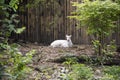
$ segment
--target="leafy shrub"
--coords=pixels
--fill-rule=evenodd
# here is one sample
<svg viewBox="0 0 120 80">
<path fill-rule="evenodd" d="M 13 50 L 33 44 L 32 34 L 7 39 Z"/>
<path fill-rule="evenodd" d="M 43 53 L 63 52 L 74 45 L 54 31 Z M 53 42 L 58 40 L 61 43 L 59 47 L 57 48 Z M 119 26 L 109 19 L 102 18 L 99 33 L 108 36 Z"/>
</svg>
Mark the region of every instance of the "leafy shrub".
<svg viewBox="0 0 120 80">
<path fill-rule="evenodd" d="M 114 40 L 109 43 L 109 46 L 108 44 L 104 44 L 104 46 L 100 45 L 102 44 L 97 40 L 96 40 L 92 42 L 94 43 L 93 44 L 96 55 L 97 55 L 93 62 L 94 62 L 98 64 L 102 64 L 102 65 L 107 62 L 109 61 L 110 62 L 116 53 L 116 48 L 115 41 Z M 99 46 L 101 46 L 103 47 L 101 51 L 102 54 L 101 55 L 97 54 L 99 53 Z"/>
<path fill-rule="evenodd" d="M 68 75 L 68 80 L 96 80 L 94 77 L 95 76 L 95 72 L 94 72 L 92 67 L 85 66 L 84 64 L 76 64 L 72 66 L 72 70 Z M 101 68 L 101 72 L 99 76 L 101 77 L 98 79 L 97 80 L 120 80 L 120 67 L 118 66 L 105 66 Z"/>
<path fill-rule="evenodd" d="M 74 18 L 80 21 L 82 23 L 79 23 L 83 25 L 78 27 L 87 27 L 89 33 L 92 34 L 96 34 L 96 36 L 101 37 L 101 33 L 102 33 L 105 35 L 111 34 L 109 33 L 114 30 L 110 30 L 113 29 L 115 27 L 116 27 L 114 23 L 113 25 L 113 21 L 117 21 L 119 17 L 120 11 L 120 6 L 116 3 L 110 0 L 103 0 L 105 1 L 97 0 L 93 1 L 87 0 L 83 0 L 83 2 L 81 3 L 73 3 L 73 6 L 76 6 L 77 8 L 76 12 L 73 12 L 73 15 L 75 16 L 70 16 L 70 18 Z"/>
<path fill-rule="evenodd" d="M 107 75 L 112 76 L 110 77 L 114 79 L 107 79 L 110 80 L 120 80 L 120 66 L 110 66 L 106 67 L 102 70 L 104 71 L 104 75 Z M 105 80 L 105 79 L 104 78 L 104 80 Z"/>
<path fill-rule="evenodd" d="M 21 80 L 22 78 L 22 80 L 26 77 L 25 74 L 26 73 L 30 71 L 30 69 L 27 65 L 28 63 L 32 61 L 32 57 L 35 52 L 35 50 L 29 51 L 31 52 L 26 53 L 26 54 L 24 57 L 23 55 L 18 49 L 18 45 L 16 44 L 7 45 L 6 43 L 6 45 L 1 43 L 0 46 L 1 44 L 0 48 L 4 49 L 1 53 L 0 51 L 1 56 L 0 57 L 1 62 L 0 63 L 2 66 L 6 66 L 5 69 L 5 73 L 9 74 L 9 75 L 5 77 L 7 77 L 11 80 Z"/>
<path fill-rule="evenodd" d="M 111 51 L 107 52 L 107 50 L 105 50 L 107 46 L 106 45 L 103 40 L 112 33 L 113 33 L 116 26 L 115 24 L 118 19 L 119 19 L 120 11 L 120 5 L 118 3 L 114 2 L 111 0 L 93 0 L 95 1 L 87 0 L 83 0 L 81 3 L 75 2 L 72 4 L 78 9 L 74 12 L 72 12 L 72 15 L 74 16 L 70 16 L 70 18 L 74 18 L 79 21 L 80 21 L 81 26 L 77 25 L 80 27 L 85 27 L 87 28 L 87 32 L 90 34 L 94 35 L 95 36 L 95 40 L 93 40 L 93 44 L 95 48 L 95 53 L 96 51 L 97 56 L 101 56 L 99 57 L 97 57 L 101 60 L 102 60 L 102 56 L 105 59 L 106 59 L 105 53 L 110 54 Z M 104 60 L 102 61 L 100 61 L 101 64 Z M 119 0 L 115 0 L 117 1 Z M 104 57 L 105 55 L 105 58 Z"/>
<path fill-rule="evenodd" d="M 19 0 L 11 0 L 7 1 L 5 0 L 1 0 L 0 3 L 0 28 L 1 26 L 0 31 L 0 68 L 1 70 L 0 75 L 0 79 L 3 80 L 21 80 L 25 75 L 23 74 L 27 72 L 28 70 L 29 72 L 29 67 L 27 67 L 27 64 L 31 61 L 32 57 L 32 56 L 35 51 L 32 51 L 26 54 L 26 56 L 23 56 L 21 52 L 19 51 L 18 46 L 17 44 L 8 44 L 8 38 L 10 37 L 11 33 L 11 32 L 20 33 L 26 28 L 16 28 L 17 23 L 18 25 L 19 20 L 17 19 L 18 15 L 16 14 L 17 8 L 18 10 Z"/>
<path fill-rule="evenodd" d="M 92 80 L 93 76 L 93 73 L 92 68 L 89 67 L 84 65 L 85 64 L 76 64 L 72 66 L 72 70 L 68 75 L 69 80 Z"/>
<path fill-rule="evenodd" d="M 78 63 L 78 59 L 75 57 L 67 57 L 66 59 L 65 57 L 65 62 L 63 62 L 63 64 L 68 66 L 70 68 L 71 65 Z"/>
</svg>

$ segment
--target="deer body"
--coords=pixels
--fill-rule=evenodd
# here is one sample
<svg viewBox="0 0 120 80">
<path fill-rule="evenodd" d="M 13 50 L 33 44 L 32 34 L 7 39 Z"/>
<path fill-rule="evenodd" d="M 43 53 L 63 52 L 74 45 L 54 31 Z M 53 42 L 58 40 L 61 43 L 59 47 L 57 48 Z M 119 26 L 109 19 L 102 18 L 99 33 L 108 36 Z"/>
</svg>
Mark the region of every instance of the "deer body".
<svg viewBox="0 0 120 80">
<path fill-rule="evenodd" d="M 56 40 L 51 43 L 50 46 L 55 47 L 72 47 L 73 44 L 71 40 L 71 34 L 70 36 L 66 35 L 66 39 L 68 40 Z"/>
</svg>

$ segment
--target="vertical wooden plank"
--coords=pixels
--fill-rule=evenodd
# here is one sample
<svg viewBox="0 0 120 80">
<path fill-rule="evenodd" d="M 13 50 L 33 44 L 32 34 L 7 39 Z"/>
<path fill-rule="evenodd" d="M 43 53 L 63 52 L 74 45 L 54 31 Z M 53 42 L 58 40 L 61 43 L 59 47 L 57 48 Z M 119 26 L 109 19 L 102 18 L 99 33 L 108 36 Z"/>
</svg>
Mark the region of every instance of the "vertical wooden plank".
<svg viewBox="0 0 120 80">
<path fill-rule="evenodd" d="M 90 43 L 91 39 L 89 37 L 86 33 L 86 30 L 84 28 L 78 29 L 77 30 L 76 25 L 77 21 L 74 19 L 71 20 L 66 17 L 69 16 L 71 11 L 75 10 L 75 8 L 71 6 L 70 1 L 76 2 L 75 1 L 81 2 L 80 1 L 82 0 L 60 0 L 63 1 L 63 2 L 59 8 L 57 8 L 61 10 L 60 18 L 59 16 L 56 22 L 56 18 L 55 14 L 56 14 L 55 8 L 58 7 L 55 3 L 53 3 L 51 8 L 51 12 L 46 9 L 47 7 L 47 5 L 46 5 L 43 7 L 39 6 L 38 8 L 32 8 L 26 9 L 27 13 L 26 15 L 26 13 L 22 13 L 21 11 L 20 15 L 22 20 L 21 19 L 21 24 L 18 25 L 21 26 L 26 25 L 26 32 L 25 32 L 20 35 L 16 36 L 16 38 L 30 41 L 34 42 L 38 41 L 36 42 L 45 43 L 49 43 L 56 39 L 60 39 L 61 37 L 61 39 L 65 38 L 65 34 L 70 34 L 74 35 L 72 37 L 73 43 L 74 41 L 77 45 L 78 43 L 81 44 L 86 44 Z M 120 35 L 119 37 L 120 33 L 118 31 L 120 28 L 119 29 L 120 23 L 120 19 L 117 25 L 118 27 L 115 33 L 110 37 L 105 39 L 104 42 L 107 42 L 113 40 L 111 39 L 115 39 L 117 44 L 120 44 Z M 51 22 L 54 21 L 53 25 L 51 25 L 48 29 L 49 25 L 49 22 Z M 43 13 L 40 12 L 43 11 Z M 50 30 L 51 31 L 47 30 L 50 29 Z M 104 35 L 103 36 L 104 38 Z"/>
<path fill-rule="evenodd" d="M 42 32 L 41 27 L 42 27 L 41 22 L 42 13 L 42 9 L 40 5 L 39 8 L 40 13 L 39 20 L 39 43 L 41 43 L 41 30 Z"/>
</svg>

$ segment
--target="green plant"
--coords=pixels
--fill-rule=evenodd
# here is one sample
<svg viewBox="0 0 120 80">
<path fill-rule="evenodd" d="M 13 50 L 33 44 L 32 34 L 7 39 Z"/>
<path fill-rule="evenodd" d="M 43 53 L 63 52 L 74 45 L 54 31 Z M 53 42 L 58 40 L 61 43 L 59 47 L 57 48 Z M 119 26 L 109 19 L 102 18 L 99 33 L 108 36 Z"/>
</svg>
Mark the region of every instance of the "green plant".
<svg viewBox="0 0 120 80">
<path fill-rule="evenodd" d="M 20 52 L 18 48 L 19 46 L 16 44 L 10 44 L 8 43 L 8 39 L 10 36 L 12 32 L 19 33 L 20 33 L 26 28 L 22 27 L 24 28 L 16 28 L 17 23 L 18 25 L 19 19 L 17 19 L 18 15 L 16 14 L 17 8 L 18 10 L 19 0 L 11 0 L 7 1 L 5 0 L 1 0 L 0 3 L 0 68 L 1 70 L 0 75 L 0 79 L 3 80 L 23 80 L 25 76 L 24 74 L 28 72 L 31 69 L 26 65 L 31 61 L 32 57 L 32 56 L 35 52 L 34 50 L 29 52 L 30 53 L 26 53 L 26 56 L 23 56 L 21 52 Z"/>
<path fill-rule="evenodd" d="M 104 75 L 107 75 L 112 76 L 110 77 L 114 79 L 107 79 L 110 80 L 120 80 L 120 67 L 118 66 L 108 66 L 104 68 L 103 71 L 104 71 Z M 104 78 L 104 80 L 105 80 L 105 79 Z"/>
<path fill-rule="evenodd" d="M 76 64 L 78 63 L 78 59 L 75 57 L 67 57 L 66 59 L 65 57 L 65 62 L 63 62 L 63 64 L 68 66 L 70 68 L 71 65 Z"/>
<path fill-rule="evenodd" d="M 117 80 L 113 78 L 113 75 L 107 74 L 106 74 L 99 80 Z"/>
<path fill-rule="evenodd" d="M 115 0 L 115 2 L 118 2 L 116 3 L 120 4 L 120 0 Z"/>
<path fill-rule="evenodd" d="M 100 41 L 99 40 L 96 40 L 92 41 L 95 52 L 97 55 L 98 57 L 99 55 L 99 46 L 101 46 Z"/>
<path fill-rule="evenodd" d="M 118 4 L 113 2 L 109 0 L 102 1 L 98 0 L 95 1 L 83 0 L 83 3 L 73 3 L 73 6 L 76 6 L 77 8 L 76 12 L 72 12 L 74 13 L 72 14 L 76 16 L 70 16 L 70 18 L 74 18 L 80 21 L 81 23 L 79 24 L 83 25 L 80 27 L 87 27 L 88 31 L 88 33 L 92 34 L 96 34 L 96 36 L 101 37 L 102 35 L 102 33 L 106 35 L 111 34 L 109 33 L 113 31 L 110 29 L 112 29 L 116 26 L 113 23 L 113 21 L 116 21 L 119 17 L 120 12 L 119 14 L 120 8 L 119 10 L 120 6 Z"/>
<path fill-rule="evenodd" d="M 98 79 L 97 80 L 120 80 L 120 77 L 119 76 L 120 76 L 120 67 L 119 66 L 104 66 L 104 67 L 103 66 L 101 71 L 101 77 Z M 96 80 L 96 79 L 95 80 Z"/>
<path fill-rule="evenodd" d="M 80 21 L 81 26 L 79 27 L 85 27 L 87 28 L 87 32 L 90 34 L 94 35 L 96 39 L 92 41 L 93 43 L 94 49 L 95 47 L 95 51 L 98 57 L 99 56 L 101 57 L 98 59 L 102 60 L 102 56 L 103 58 L 105 54 L 110 52 L 111 51 L 107 52 L 106 51 L 108 50 L 105 50 L 107 46 L 106 45 L 103 40 L 113 32 L 114 32 L 114 28 L 117 26 L 115 24 L 118 19 L 119 19 L 120 11 L 120 6 L 119 4 L 114 2 L 110 0 L 103 0 L 105 1 L 97 0 L 93 1 L 87 0 L 83 0 L 83 2 L 81 3 L 74 2 L 72 5 L 77 7 L 77 10 L 74 12 L 72 12 L 73 16 L 70 16 L 70 18 L 74 18 L 78 20 L 79 21 Z"/>
<path fill-rule="evenodd" d="M 72 71 L 68 74 L 68 78 L 70 78 L 67 80 L 92 80 L 93 78 L 93 73 L 92 68 L 89 67 L 83 64 L 74 64 L 76 65 L 72 65 Z"/>
<path fill-rule="evenodd" d="M 111 61 L 111 59 L 115 54 L 116 48 L 115 41 L 114 40 L 110 42 L 110 44 L 109 45 L 105 44 L 104 45 L 103 47 L 105 48 L 102 48 L 101 53 L 103 54 L 99 55 L 98 52 L 99 54 L 99 46 L 101 46 L 100 42 L 98 40 L 94 40 L 96 41 L 93 41 L 93 44 L 96 55 L 97 53 L 96 60 L 95 58 L 93 62 L 95 62 L 97 64 L 102 64 L 102 66 L 105 62 L 106 64 L 106 61 Z"/>
<path fill-rule="evenodd" d="M 10 0 L 9 4 L 10 8 L 11 8 L 16 12 L 18 8 L 19 2 L 21 0 Z"/>
<path fill-rule="evenodd" d="M 105 52 L 104 53 L 108 56 L 114 56 L 115 54 L 116 49 L 115 40 L 111 41 L 109 45 L 106 45 L 105 50 Z"/>
<path fill-rule="evenodd" d="M 2 46 L 2 50 L 4 47 L 4 51 L 3 49 L 2 53 L 0 51 L 0 54 L 3 54 L 5 55 L 1 55 L 0 59 L 5 61 L 0 62 L 0 63 L 2 66 L 6 66 L 5 71 L 8 75 L 9 74 L 8 76 L 9 80 L 20 80 L 25 78 L 26 76 L 24 75 L 30 71 L 30 69 L 27 65 L 28 63 L 32 61 L 32 57 L 35 52 L 35 50 L 29 51 L 31 52 L 26 53 L 26 54 L 24 57 L 23 54 L 18 50 L 17 46 L 19 45 L 15 44 L 7 45 L 8 44 L 4 45 L 6 44 L 0 44 Z"/>
</svg>

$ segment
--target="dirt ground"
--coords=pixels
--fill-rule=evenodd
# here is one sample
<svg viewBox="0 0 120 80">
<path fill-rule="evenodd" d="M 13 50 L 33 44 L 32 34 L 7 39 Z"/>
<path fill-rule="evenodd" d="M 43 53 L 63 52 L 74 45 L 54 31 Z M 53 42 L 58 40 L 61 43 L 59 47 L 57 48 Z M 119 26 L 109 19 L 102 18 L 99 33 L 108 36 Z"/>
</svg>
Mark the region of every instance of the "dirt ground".
<svg viewBox="0 0 120 80">
<path fill-rule="evenodd" d="M 62 63 L 61 63 L 54 62 L 54 60 L 62 58 L 60 57 L 69 56 L 75 56 L 86 55 L 90 55 L 94 53 L 94 51 L 90 45 L 74 45 L 73 47 L 69 48 L 53 48 L 49 46 L 45 46 L 36 44 L 32 44 L 31 43 L 27 44 L 21 44 L 20 51 L 24 54 L 30 51 L 30 50 L 34 50 L 32 49 L 36 50 L 36 54 L 33 57 L 33 63 L 29 65 L 29 66 L 33 68 L 34 71 L 29 74 L 30 75 L 28 80 L 38 80 L 36 79 L 41 80 L 59 80 L 54 76 L 56 75 L 53 75 L 55 71 L 57 71 L 60 69 L 58 68 L 64 67 Z"/>
</svg>

